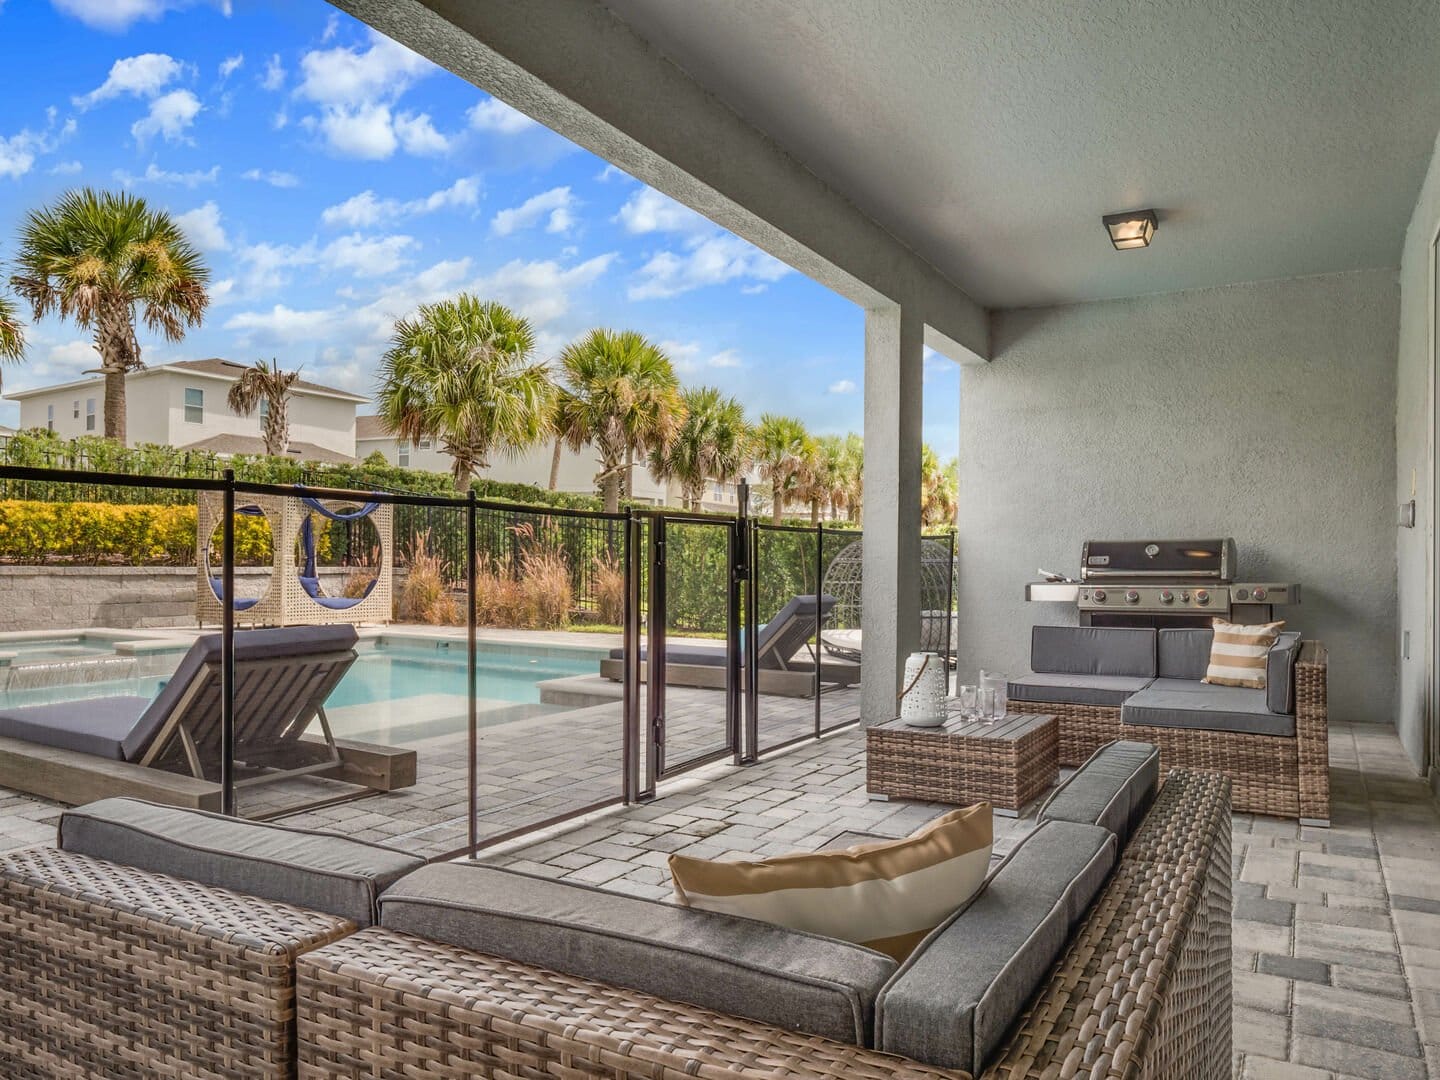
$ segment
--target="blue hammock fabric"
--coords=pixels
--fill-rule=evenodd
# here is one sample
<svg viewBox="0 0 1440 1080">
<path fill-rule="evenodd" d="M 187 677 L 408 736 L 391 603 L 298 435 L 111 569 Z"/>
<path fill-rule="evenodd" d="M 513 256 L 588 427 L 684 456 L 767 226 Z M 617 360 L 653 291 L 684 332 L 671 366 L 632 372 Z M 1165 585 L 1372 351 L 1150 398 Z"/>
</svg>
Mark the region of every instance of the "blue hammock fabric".
<svg viewBox="0 0 1440 1080">
<path fill-rule="evenodd" d="M 232 604 L 235 611 L 245 611 L 259 603 L 262 597 L 237 597 Z M 212 590 L 217 600 L 223 603 L 225 598 L 224 594 L 223 579 L 212 576 L 209 578 Z M 263 516 L 263 512 L 259 506 L 255 505 L 237 507 L 235 512 L 240 515 L 249 516 Z"/>
<path fill-rule="evenodd" d="M 318 604 L 331 610 L 344 610 L 357 604 L 367 597 L 378 581 L 378 577 L 371 582 L 361 597 L 327 597 L 321 593 L 316 562 L 316 544 L 310 516 L 306 514 L 302 521 L 300 529 L 300 539 L 304 556 L 304 566 L 298 577 L 302 587 L 310 598 Z M 363 519 L 377 510 L 381 503 L 371 501 L 349 513 L 334 511 L 326 507 L 318 500 L 304 495 L 300 501 L 308 508 L 331 520 L 348 522 Z"/>
</svg>

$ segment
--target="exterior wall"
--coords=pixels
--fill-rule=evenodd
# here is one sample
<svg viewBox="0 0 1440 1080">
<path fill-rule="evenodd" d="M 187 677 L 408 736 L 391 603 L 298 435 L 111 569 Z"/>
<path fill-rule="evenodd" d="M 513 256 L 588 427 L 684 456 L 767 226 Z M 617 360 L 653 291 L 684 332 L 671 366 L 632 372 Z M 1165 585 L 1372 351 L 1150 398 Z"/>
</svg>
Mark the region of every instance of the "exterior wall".
<svg viewBox="0 0 1440 1080">
<path fill-rule="evenodd" d="M 995 361 L 964 370 L 962 398 L 959 555 L 960 670 L 1026 671 L 1031 625 L 1075 623 L 1073 607 L 1023 602 L 1023 586 L 1040 567 L 1076 573 L 1080 544 L 1086 538 L 1235 536 L 1245 577 L 1302 582 L 1304 603 L 1285 613 L 1292 626 L 1330 646 L 1330 714 L 1338 719 L 1389 722 L 1394 714 L 1397 661 L 1394 523 L 1396 333 L 1399 298 L 1395 271 L 1384 270 L 1252 284 L 1092 304 L 1001 312 L 993 318 Z"/>
<path fill-rule="evenodd" d="M 1397 448 L 1394 486 L 1396 503 L 1417 499 L 1417 527 L 1396 529 L 1399 611 L 1398 635 L 1410 634 L 1409 659 L 1397 645 L 1400 662 L 1398 699 L 1395 720 L 1400 739 L 1416 768 L 1434 765 L 1434 748 L 1429 748 L 1427 764 L 1427 723 L 1433 723 L 1434 696 L 1427 675 L 1427 662 L 1435 647 L 1433 620 L 1426 582 L 1435 545 L 1434 524 L 1436 482 L 1434 471 L 1431 369 L 1431 244 L 1440 226 L 1440 152 L 1438 148 L 1420 192 L 1406 236 L 1400 274 L 1401 299 L 1395 416 Z"/>
</svg>

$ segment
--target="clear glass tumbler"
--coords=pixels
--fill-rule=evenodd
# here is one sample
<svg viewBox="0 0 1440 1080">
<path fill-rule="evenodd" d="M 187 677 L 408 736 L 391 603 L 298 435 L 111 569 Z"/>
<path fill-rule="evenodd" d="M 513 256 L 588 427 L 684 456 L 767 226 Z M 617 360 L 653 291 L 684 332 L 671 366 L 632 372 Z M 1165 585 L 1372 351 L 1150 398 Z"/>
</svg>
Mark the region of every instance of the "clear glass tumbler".
<svg viewBox="0 0 1440 1080">
<path fill-rule="evenodd" d="M 1008 677 L 1005 673 L 986 671 L 982 670 L 980 674 L 980 686 L 982 690 L 990 690 L 994 691 L 996 702 L 991 714 L 994 719 L 1003 719 L 1008 711 Z"/>
<path fill-rule="evenodd" d="M 959 687 L 957 695 L 959 710 L 959 715 L 962 720 L 968 721 L 976 719 L 978 703 L 977 698 L 979 686 L 971 684 L 964 684 Z"/>
<path fill-rule="evenodd" d="M 996 705 L 996 693 L 994 689 L 982 687 L 977 690 L 976 707 L 976 719 L 983 723 L 993 723 L 995 719 L 994 712 Z"/>
</svg>

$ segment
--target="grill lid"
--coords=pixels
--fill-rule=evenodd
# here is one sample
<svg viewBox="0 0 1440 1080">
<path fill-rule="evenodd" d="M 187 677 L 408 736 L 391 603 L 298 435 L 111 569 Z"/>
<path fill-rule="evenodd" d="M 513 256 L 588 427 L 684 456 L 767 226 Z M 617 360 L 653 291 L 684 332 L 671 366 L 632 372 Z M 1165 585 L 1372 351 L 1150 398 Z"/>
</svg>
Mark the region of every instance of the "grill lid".
<svg viewBox="0 0 1440 1080">
<path fill-rule="evenodd" d="M 1168 540 L 1087 541 L 1082 548 L 1082 581 L 1145 578 L 1212 581 L 1225 584 L 1233 579 L 1236 560 L 1234 539 Z"/>
</svg>

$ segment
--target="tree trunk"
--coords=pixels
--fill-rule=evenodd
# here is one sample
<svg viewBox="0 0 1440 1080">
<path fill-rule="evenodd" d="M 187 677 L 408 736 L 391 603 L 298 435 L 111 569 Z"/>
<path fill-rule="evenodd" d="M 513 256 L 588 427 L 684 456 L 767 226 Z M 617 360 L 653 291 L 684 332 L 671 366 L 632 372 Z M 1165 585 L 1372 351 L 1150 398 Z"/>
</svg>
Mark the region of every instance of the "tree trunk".
<svg viewBox="0 0 1440 1080">
<path fill-rule="evenodd" d="M 101 359 L 100 369 L 104 377 L 104 429 L 106 437 L 125 446 L 127 439 L 126 394 L 125 377 L 130 370 L 141 367 L 139 348 L 134 331 L 132 310 L 127 304 L 111 300 L 102 301 L 94 333 L 96 347 Z"/>
<path fill-rule="evenodd" d="M 474 473 L 475 465 L 474 460 L 463 456 L 457 455 L 452 453 L 454 463 L 453 468 L 454 482 L 457 490 L 463 493 L 467 490 Z"/>
<path fill-rule="evenodd" d="M 611 468 L 605 472 L 602 484 L 603 508 L 608 513 L 617 513 L 619 509 L 621 477 L 618 470 Z"/>
<path fill-rule="evenodd" d="M 772 524 L 779 526 L 783 523 L 783 509 L 784 499 L 781 480 L 777 477 L 772 484 L 773 493 L 772 510 Z"/>
<path fill-rule="evenodd" d="M 548 490 L 553 491 L 557 490 L 563 450 L 563 440 L 557 437 L 554 447 L 550 472 Z"/>
<path fill-rule="evenodd" d="M 626 458 L 624 476 L 624 493 L 627 498 L 634 500 L 633 479 L 633 473 L 635 449 L 633 445 L 628 445 L 626 449 Z"/>
<path fill-rule="evenodd" d="M 104 379 L 104 431 L 106 438 L 114 440 L 124 447 L 127 440 L 126 409 L 126 391 L 125 372 L 108 366 L 103 369 Z"/>
<path fill-rule="evenodd" d="M 810 523 L 812 527 L 818 527 L 820 523 L 820 501 L 817 499 L 811 501 L 811 519 Z"/>
</svg>

